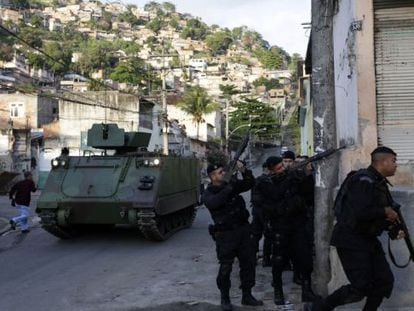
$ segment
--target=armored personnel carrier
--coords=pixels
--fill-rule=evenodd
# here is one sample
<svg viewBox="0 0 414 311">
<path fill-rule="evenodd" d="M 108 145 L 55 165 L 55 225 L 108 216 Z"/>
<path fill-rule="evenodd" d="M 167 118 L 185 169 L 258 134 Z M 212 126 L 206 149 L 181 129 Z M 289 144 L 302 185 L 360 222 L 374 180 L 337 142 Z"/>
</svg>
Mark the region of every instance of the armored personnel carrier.
<svg viewBox="0 0 414 311">
<path fill-rule="evenodd" d="M 120 224 L 128 224 L 139 229 L 148 240 L 163 241 L 179 229 L 190 227 L 194 219 L 199 196 L 199 164 L 196 158 L 172 156 L 165 156 L 145 151 L 150 138 L 150 133 L 126 132 L 115 124 L 96 124 L 88 131 L 87 142 L 88 146 L 93 147 L 95 151 L 84 152 L 84 156 L 71 156 L 64 154 L 52 161 L 52 168 L 37 204 L 36 211 L 41 219 L 42 228 L 54 235 L 63 239 L 72 238 L 83 229 L 98 225 L 109 226 Z"/>
</svg>

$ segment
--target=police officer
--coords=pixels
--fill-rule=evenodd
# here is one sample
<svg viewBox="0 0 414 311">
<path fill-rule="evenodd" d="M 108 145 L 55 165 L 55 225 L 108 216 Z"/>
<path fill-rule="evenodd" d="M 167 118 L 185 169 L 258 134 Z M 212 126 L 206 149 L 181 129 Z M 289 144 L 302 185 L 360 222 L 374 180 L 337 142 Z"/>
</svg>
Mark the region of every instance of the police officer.
<svg viewBox="0 0 414 311">
<path fill-rule="evenodd" d="M 315 181 L 313 173 L 314 173 L 314 169 L 312 163 L 308 162 L 303 168 L 306 175 L 300 187 L 300 192 L 304 199 L 306 206 L 306 223 L 305 227 L 307 234 L 309 244 L 311 248 L 312 253 L 314 256 L 314 187 Z M 303 165 L 301 162 L 308 161 L 309 157 L 305 155 L 301 155 L 296 157 L 295 161 L 295 165 Z M 302 282 L 302 278 L 298 272 L 294 270 L 293 282 L 300 285 Z"/>
<path fill-rule="evenodd" d="M 256 187 L 253 187 L 251 195 L 252 211 L 252 221 L 251 225 L 252 237 L 252 241 L 255 248 L 256 254 L 259 249 L 259 243 L 263 235 L 264 238 L 263 243 L 263 262 L 262 260 L 263 267 L 271 267 L 271 238 L 269 230 L 268 222 L 263 212 L 263 198 L 260 192 Z M 268 177 L 267 165 L 265 161 L 262 166 L 263 171 L 261 176 L 257 177 L 256 182 L 260 182 L 260 180 Z"/>
<path fill-rule="evenodd" d="M 290 258 L 293 262 L 294 269 L 298 271 L 303 277 L 302 288 L 302 301 L 314 301 L 317 297 L 311 289 L 311 275 L 313 267 L 311 250 L 308 241 L 305 228 L 306 218 L 306 207 L 303 199 L 299 192 L 300 185 L 303 180 L 303 172 L 299 171 L 294 171 L 287 174 L 286 170 L 282 162 L 283 158 L 271 156 L 266 160 L 269 173 L 269 178 L 261 180 L 257 187 L 264 197 L 264 209 L 266 216 L 270 219 L 270 223 L 273 235 L 272 262 L 272 270 L 274 293 L 274 301 L 276 305 L 284 305 L 285 301 L 282 284 L 282 273 L 287 262 Z"/>
<path fill-rule="evenodd" d="M 331 245 L 335 246 L 345 272 L 350 284 L 341 287 L 324 299 L 305 306 L 305 310 L 329 311 L 338 306 L 359 301 L 367 297 L 363 311 L 374 311 L 379 307 L 384 297 L 390 297 L 393 287 L 394 279 L 380 242 L 377 237 L 385 230 L 392 228 L 392 232 L 396 233 L 394 238 L 403 238 L 404 234 L 398 226 L 398 215 L 391 207 L 393 201 L 387 185 L 388 181 L 386 178 L 394 175 L 397 167 L 396 160 L 396 153 L 388 147 L 378 147 L 371 154 L 371 164 L 368 168 L 349 173 L 338 193 L 335 203 L 335 213 L 337 221 L 332 234 Z"/>
<path fill-rule="evenodd" d="M 242 162 L 237 161 L 237 170 L 242 173 L 243 180 L 238 180 L 235 174 L 228 184 L 224 179 L 225 172 L 222 165 L 218 164 L 210 164 L 207 169 L 207 172 L 211 181 L 203 195 L 202 200 L 210 212 L 215 225 L 209 229 L 216 243 L 217 257 L 220 265 L 217 280 L 217 285 L 221 293 L 221 306 L 223 310 L 228 311 L 232 310 L 232 306 L 229 295 L 231 284 L 230 277 L 234 260 L 237 256 L 240 266 L 240 275 L 242 294 L 242 298 L 241 302 L 243 305 L 258 306 L 264 304 L 252 295 L 251 290 L 255 283 L 255 255 L 250 236 L 249 212 L 247 211 L 245 202 L 240 193 L 250 190 L 254 184 L 254 178 L 251 171 L 245 168 Z"/>
</svg>

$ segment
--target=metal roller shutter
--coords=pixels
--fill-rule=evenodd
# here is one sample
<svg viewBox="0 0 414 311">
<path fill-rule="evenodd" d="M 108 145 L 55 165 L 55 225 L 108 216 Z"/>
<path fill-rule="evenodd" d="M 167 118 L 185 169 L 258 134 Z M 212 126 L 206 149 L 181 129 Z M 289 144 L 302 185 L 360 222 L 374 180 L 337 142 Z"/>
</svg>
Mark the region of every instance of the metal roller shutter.
<svg viewBox="0 0 414 311">
<path fill-rule="evenodd" d="M 375 56 L 378 130 L 379 144 L 391 147 L 398 153 L 398 159 L 404 163 L 414 161 L 414 39 L 414 1 L 410 1 L 413 6 L 390 8 L 386 4 L 395 4 L 408 1 L 379 1 L 374 1 L 375 7 Z"/>
</svg>

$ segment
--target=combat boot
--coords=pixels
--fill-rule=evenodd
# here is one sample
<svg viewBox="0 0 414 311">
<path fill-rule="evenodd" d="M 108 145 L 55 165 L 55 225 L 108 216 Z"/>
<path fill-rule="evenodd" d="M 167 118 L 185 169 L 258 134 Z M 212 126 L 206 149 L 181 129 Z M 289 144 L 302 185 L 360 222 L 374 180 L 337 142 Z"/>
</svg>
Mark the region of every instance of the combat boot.
<svg viewBox="0 0 414 311">
<path fill-rule="evenodd" d="M 261 300 L 257 300 L 252 294 L 250 289 L 248 290 L 243 290 L 241 303 L 243 304 L 241 305 L 254 306 L 259 306 L 263 305 L 263 302 Z"/>
<path fill-rule="evenodd" d="M 221 291 L 221 307 L 223 311 L 232 311 L 233 309 L 233 307 L 231 303 L 229 295 L 229 291 Z"/>
<path fill-rule="evenodd" d="M 302 302 L 311 302 L 322 299 L 321 298 L 321 296 L 317 295 L 312 291 L 310 278 L 308 278 L 302 280 Z"/>
</svg>

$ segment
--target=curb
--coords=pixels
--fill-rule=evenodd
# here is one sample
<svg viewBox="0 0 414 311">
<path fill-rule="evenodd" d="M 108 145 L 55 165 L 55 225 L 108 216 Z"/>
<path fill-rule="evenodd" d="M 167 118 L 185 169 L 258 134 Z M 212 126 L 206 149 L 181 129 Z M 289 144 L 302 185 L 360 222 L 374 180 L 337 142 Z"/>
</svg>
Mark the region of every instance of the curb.
<svg viewBox="0 0 414 311">
<path fill-rule="evenodd" d="M 0 217 L 0 235 L 4 233 L 9 230 L 10 230 L 9 220 L 5 218 Z"/>
</svg>

